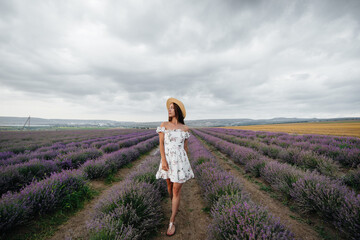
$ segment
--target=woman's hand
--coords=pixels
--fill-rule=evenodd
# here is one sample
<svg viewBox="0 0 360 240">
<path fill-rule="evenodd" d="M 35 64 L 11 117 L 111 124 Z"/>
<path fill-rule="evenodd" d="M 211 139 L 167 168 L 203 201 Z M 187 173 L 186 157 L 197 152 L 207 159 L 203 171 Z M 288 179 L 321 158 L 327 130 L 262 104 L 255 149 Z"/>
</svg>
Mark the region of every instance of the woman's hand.
<svg viewBox="0 0 360 240">
<path fill-rule="evenodd" d="M 162 160 L 162 168 L 164 171 L 168 171 L 168 168 L 169 170 L 168 164 L 166 160 Z"/>
</svg>

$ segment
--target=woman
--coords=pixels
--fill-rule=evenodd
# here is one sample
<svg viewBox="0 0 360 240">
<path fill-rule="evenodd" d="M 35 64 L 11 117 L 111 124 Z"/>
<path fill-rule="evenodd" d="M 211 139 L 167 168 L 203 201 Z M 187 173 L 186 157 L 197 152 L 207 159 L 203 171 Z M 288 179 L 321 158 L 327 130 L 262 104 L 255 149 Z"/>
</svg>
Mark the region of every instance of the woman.
<svg viewBox="0 0 360 240">
<path fill-rule="evenodd" d="M 156 130 L 159 134 L 161 161 L 159 168 L 156 174 L 156 179 L 162 178 L 166 179 L 169 193 L 172 203 L 172 214 L 170 220 L 169 227 L 166 234 L 170 236 L 174 235 L 176 230 L 174 223 L 180 201 L 180 191 L 183 183 L 192 178 L 194 178 L 194 174 L 188 159 L 188 138 L 190 137 L 189 128 L 184 123 L 184 119 L 186 115 L 186 111 L 184 105 L 180 100 L 173 98 L 169 98 L 166 104 L 168 111 L 168 122 L 163 122 Z"/>
</svg>

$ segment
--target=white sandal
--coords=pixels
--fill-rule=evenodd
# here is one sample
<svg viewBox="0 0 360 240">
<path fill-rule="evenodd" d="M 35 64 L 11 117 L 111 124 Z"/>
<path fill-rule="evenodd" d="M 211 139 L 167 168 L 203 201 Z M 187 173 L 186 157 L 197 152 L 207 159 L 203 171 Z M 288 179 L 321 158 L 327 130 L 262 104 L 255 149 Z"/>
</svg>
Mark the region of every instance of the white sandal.
<svg viewBox="0 0 360 240">
<path fill-rule="evenodd" d="M 172 226 L 175 226 L 175 223 L 174 222 L 170 222 L 169 225 L 169 227 L 166 233 L 167 236 L 173 236 L 175 234 L 176 230 L 176 227 L 174 233 L 170 235 L 168 233 L 169 230 L 171 230 Z"/>
</svg>

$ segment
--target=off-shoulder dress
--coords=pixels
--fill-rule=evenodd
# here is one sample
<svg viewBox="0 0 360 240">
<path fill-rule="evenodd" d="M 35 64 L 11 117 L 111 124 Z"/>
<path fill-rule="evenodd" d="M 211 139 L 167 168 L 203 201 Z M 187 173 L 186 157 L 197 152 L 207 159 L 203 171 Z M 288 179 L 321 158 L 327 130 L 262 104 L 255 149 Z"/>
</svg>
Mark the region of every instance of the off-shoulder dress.
<svg viewBox="0 0 360 240">
<path fill-rule="evenodd" d="M 194 174 L 192 169 L 186 152 L 184 148 L 184 141 L 190 137 L 190 133 L 186 131 L 179 129 L 175 129 L 169 130 L 164 127 L 157 127 L 156 133 L 164 132 L 164 141 L 165 157 L 169 167 L 168 171 L 163 170 L 162 167 L 161 158 L 159 168 L 156 174 L 156 180 L 161 178 L 166 179 L 170 178 L 170 181 L 173 182 L 183 183 L 192 178 L 194 178 Z"/>
</svg>

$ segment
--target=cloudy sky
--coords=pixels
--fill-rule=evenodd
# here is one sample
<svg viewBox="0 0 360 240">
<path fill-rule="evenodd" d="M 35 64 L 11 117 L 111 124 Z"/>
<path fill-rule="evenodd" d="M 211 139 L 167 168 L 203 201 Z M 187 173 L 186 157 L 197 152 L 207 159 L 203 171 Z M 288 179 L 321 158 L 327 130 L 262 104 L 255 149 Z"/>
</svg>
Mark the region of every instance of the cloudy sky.
<svg viewBox="0 0 360 240">
<path fill-rule="evenodd" d="M 182 100 L 187 110 L 186 120 L 217 118 L 247 118 L 260 119 L 278 117 L 316 117 L 321 118 L 344 117 L 360 117 L 360 1 L 287 1 L 222 0 L 216 1 L 155 1 L 151 0 L 137 1 L 72 0 L 66 1 L 12 1 L 0 0 L 0 116 L 11 116 L 74 119 L 103 119 L 123 121 L 167 121 L 166 101 L 170 96 Z"/>
</svg>

